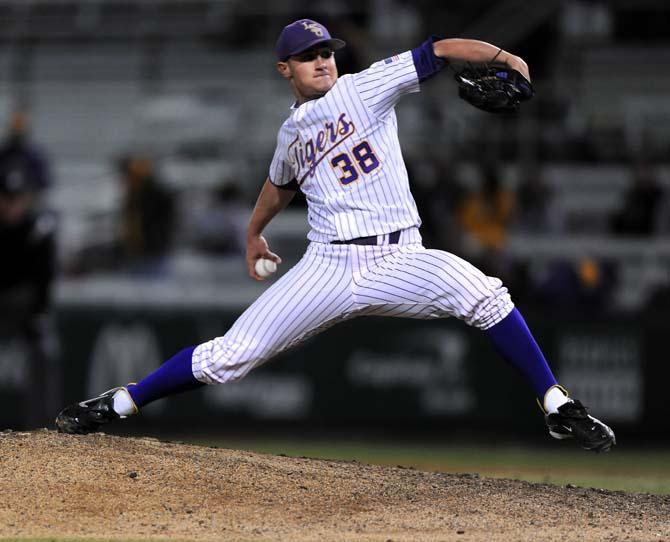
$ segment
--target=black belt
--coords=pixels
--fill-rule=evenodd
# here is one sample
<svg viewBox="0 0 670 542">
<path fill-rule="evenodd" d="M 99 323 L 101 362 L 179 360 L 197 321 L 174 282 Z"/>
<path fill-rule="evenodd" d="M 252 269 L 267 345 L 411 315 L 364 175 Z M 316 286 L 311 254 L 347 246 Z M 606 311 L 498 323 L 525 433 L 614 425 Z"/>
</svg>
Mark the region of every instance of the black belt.
<svg viewBox="0 0 670 542">
<path fill-rule="evenodd" d="M 330 245 L 331 244 L 335 244 L 339 245 L 344 244 L 369 245 L 378 245 L 380 237 L 383 239 L 384 235 L 374 236 L 361 237 L 343 241 L 339 240 L 331 241 Z M 401 230 L 399 230 L 388 234 L 388 240 L 389 244 L 397 244 L 400 238 Z"/>
</svg>

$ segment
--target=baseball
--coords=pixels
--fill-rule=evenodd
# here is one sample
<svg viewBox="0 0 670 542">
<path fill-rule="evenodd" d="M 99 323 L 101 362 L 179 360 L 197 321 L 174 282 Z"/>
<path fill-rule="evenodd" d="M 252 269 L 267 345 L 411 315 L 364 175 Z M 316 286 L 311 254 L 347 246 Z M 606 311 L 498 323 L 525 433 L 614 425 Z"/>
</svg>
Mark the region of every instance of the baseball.
<svg viewBox="0 0 670 542">
<path fill-rule="evenodd" d="M 277 268 L 277 264 L 273 261 L 268 259 L 261 258 L 256 261 L 255 268 L 255 272 L 261 277 L 265 278 L 276 272 Z"/>
</svg>

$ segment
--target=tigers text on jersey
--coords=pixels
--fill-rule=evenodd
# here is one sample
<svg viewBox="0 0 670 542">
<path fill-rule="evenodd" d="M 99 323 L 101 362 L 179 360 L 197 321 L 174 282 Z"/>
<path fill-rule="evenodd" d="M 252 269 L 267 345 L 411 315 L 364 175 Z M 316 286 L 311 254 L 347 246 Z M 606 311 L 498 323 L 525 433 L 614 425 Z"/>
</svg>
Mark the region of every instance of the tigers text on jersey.
<svg viewBox="0 0 670 542">
<path fill-rule="evenodd" d="M 420 218 L 410 188 L 398 138 L 397 123 L 394 106 L 404 94 L 418 91 L 421 78 L 416 67 L 416 53 L 408 51 L 375 63 L 360 73 L 342 76 L 324 96 L 295 107 L 279 131 L 277 146 L 270 168 L 269 179 L 275 185 L 284 185 L 296 179 L 308 202 L 309 239 L 320 243 L 383 234 L 420 225 Z"/>
</svg>

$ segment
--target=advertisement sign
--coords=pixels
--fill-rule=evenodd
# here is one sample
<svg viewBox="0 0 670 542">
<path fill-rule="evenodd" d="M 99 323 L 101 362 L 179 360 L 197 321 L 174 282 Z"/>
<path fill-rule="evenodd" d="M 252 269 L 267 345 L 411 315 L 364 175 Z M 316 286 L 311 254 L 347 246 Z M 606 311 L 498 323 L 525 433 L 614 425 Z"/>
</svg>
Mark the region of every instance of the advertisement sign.
<svg viewBox="0 0 670 542">
<path fill-rule="evenodd" d="M 490 430 L 503 423 L 506 433 L 535 431 L 542 421 L 532 392 L 519 373 L 496 354 L 484 334 L 454 319 L 425 321 L 375 318 L 364 318 L 343 323 L 278 356 L 240 380 L 153 403 L 132 423 L 204 428 L 219 416 L 227 425 L 281 422 L 329 426 L 338 425 L 395 424 L 414 428 L 426 423 L 434 427 L 485 427 Z M 560 382 L 605 420 L 635 433 L 666 434 L 670 417 L 664 414 L 663 394 L 654 392 L 670 375 L 662 350 L 663 328 L 652 321 L 648 325 L 626 322 L 580 322 L 532 318 L 532 326 Z M 231 312 L 135 310 L 74 308 L 60 310 L 58 321 L 63 360 L 66 403 L 90 397 L 115 386 L 140 379 L 182 348 L 210 339 L 213 333 L 224 334 L 237 315 Z M 5 343 L 0 355 L 0 424 L 5 428 L 21 424 L 20 412 L 8 407 L 26 385 L 20 345 Z"/>
</svg>

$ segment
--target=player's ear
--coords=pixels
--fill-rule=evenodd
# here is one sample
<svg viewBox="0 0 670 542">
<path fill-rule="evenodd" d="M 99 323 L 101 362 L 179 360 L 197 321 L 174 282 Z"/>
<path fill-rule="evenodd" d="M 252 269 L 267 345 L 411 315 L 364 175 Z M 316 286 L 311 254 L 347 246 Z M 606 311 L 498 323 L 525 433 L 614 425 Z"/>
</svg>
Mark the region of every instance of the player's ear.
<svg viewBox="0 0 670 542">
<path fill-rule="evenodd" d="M 288 62 L 285 62 L 279 61 L 276 65 L 277 70 L 283 78 L 290 79 L 292 75 L 291 74 L 290 66 L 289 66 Z"/>
</svg>

